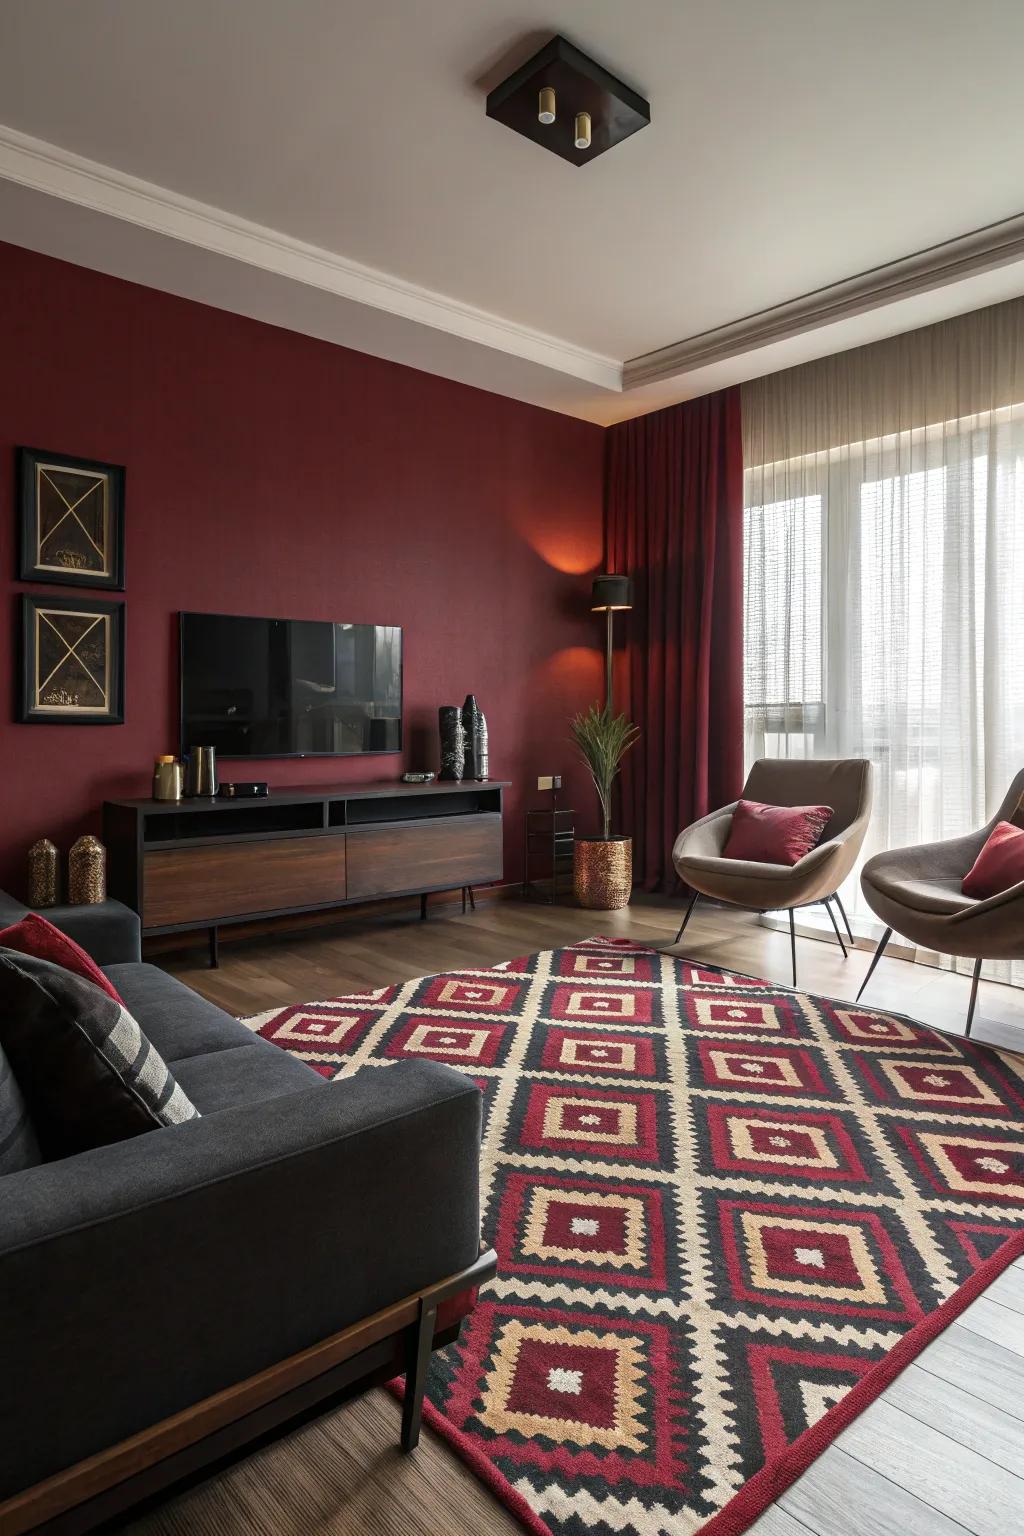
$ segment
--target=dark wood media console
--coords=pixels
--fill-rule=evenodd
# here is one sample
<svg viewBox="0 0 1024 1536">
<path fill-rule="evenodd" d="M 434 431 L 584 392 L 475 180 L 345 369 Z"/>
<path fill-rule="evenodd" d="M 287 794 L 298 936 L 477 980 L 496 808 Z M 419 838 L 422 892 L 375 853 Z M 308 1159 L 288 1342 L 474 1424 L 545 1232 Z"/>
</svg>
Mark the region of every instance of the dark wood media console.
<svg viewBox="0 0 1024 1536">
<path fill-rule="evenodd" d="M 429 892 L 467 888 L 501 879 L 503 867 L 502 802 L 506 782 L 418 784 L 376 783 L 282 791 L 254 800 L 189 799 L 176 802 L 145 800 L 107 801 L 104 807 L 104 835 L 109 854 L 109 892 L 138 911 L 146 935 L 205 928 L 211 932 L 211 962 L 216 964 L 216 931 L 219 925 L 328 908 L 385 897 L 420 894 L 422 916 Z"/>
</svg>

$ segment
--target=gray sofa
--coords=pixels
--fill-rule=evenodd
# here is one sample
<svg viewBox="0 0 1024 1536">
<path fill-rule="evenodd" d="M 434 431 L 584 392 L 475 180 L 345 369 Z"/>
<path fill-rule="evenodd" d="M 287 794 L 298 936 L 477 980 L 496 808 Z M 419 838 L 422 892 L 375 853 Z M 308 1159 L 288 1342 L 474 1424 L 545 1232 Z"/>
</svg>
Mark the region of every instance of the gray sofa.
<svg viewBox="0 0 1024 1536">
<path fill-rule="evenodd" d="M 411 1360 L 420 1394 L 440 1299 L 479 1279 L 478 1164 L 481 1120 L 479 1091 L 467 1078 L 438 1064 L 414 1062 L 364 1070 L 333 1084 L 140 958 L 138 918 L 112 901 L 101 908 L 54 908 L 46 913 L 99 961 L 150 1039 L 163 1055 L 203 1118 L 0 1178 L 0 1353 L 5 1389 L 0 1396 L 0 1527 L 12 1496 L 334 1336 L 352 1332 L 361 1319 L 392 1309 L 399 1355 L 366 1357 L 367 1379 Z M 0 892 L 0 926 L 17 920 L 26 910 Z M 406 1404 L 406 1441 L 416 1442 L 419 1408 Z M 99 1504 L 96 1518 L 117 1507 Z"/>
</svg>

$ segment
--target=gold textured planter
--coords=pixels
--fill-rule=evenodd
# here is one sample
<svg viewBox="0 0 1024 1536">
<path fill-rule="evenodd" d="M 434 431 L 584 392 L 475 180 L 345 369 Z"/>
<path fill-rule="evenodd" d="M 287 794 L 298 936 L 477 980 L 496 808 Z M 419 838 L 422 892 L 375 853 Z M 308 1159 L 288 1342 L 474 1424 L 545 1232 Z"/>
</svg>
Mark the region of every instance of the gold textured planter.
<svg viewBox="0 0 1024 1536">
<path fill-rule="evenodd" d="M 577 838 L 574 849 L 574 887 L 576 899 L 581 907 L 594 910 L 613 910 L 628 906 L 632 884 L 632 841 L 630 837 L 616 837 L 607 840 L 600 838 Z"/>
</svg>

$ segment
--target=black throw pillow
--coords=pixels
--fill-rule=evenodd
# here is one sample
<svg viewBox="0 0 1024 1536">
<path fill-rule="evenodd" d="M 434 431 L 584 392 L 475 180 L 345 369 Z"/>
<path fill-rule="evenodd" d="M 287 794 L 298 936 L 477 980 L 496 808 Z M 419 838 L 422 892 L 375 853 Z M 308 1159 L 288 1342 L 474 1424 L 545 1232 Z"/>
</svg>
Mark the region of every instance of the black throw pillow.
<svg viewBox="0 0 1024 1536">
<path fill-rule="evenodd" d="M 0 948 L 0 1042 L 22 1093 L 45 1160 L 51 1160 L 197 1117 L 198 1112 L 126 1008 L 99 988 L 54 963 Z"/>
<path fill-rule="evenodd" d="M 0 1175 L 21 1171 L 41 1163 L 42 1155 L 23 1095 L 4 1052 L 0 1048 Z"/>
</svg>

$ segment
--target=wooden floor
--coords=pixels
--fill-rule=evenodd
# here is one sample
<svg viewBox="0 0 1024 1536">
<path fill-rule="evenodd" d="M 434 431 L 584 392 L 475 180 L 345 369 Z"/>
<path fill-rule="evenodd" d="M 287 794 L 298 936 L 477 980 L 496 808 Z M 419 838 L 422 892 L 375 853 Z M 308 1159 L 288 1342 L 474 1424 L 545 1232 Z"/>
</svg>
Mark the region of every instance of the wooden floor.
<svg viewBox="0 0 1024 1536">
<path fill-rule="evenodd" d="M 1024 1531 L 1024 1261 L 1007 1271 L 944 1332 L 752 1528 L 758 1536 L 1013 1536 Z M 125 1527 L 137 1536 L 422 1536 L 500 1536 L 521 1528 L 435 1436 L 426 1431 L 418 1453 L 406 1458 L 397 1451 L 398 1407 L 385 1392 L 375 1390 L 316 1421 Z M 159 964 L 236 1015 L 464 966 L 478 966 L 605 932 L 660 945 L 670 943 L 681 919 L 680 903 L 639 897 L 624 913 L 604 914 L 511 901 L 491 901 L 464 917 L 443 906 L 423 924 L 412 911 L 353 919 L 301 933 L 223 944 L 220 971 L 206 969 L 204 948 L 159 955 Z M 789 983 L 789 940 L 742 914 L 697 909 L 679 953 Z M 874 1005 L 902 1011 L 942 1029 L 963 1028 L 969 980 L 888 957 L 877 970 L 868 995 Z M 869 958 L 859 951 L 844 963 L 835 942 L 799 941 L 800 986 L 845 999 L 855 996 Z M 1024 1051 L 1024 991 L 985 983 L 974 1029 L 975 1038 Z"/>
</svg>

